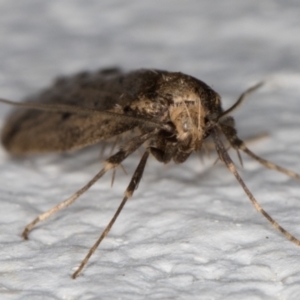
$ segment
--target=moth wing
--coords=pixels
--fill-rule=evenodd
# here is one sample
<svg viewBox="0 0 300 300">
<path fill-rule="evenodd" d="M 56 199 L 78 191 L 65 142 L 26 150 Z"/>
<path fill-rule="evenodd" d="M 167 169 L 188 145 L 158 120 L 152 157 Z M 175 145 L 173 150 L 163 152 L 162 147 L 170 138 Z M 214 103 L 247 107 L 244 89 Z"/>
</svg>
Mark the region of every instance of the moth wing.
<svg viewBox="0 0 300 300">
<path fill-rule="evenodd" d="M 115 117 L 104 115 L 85 115 L 70 113 L 62 113 L 41 111 L 29 109 L 18 109 L 9 117 L 2 132 L 2 143 L 8 151 L 16 155 L 51 152 L 62 152 L 81 148 L 115 136 L 132 129 L 138 125 L 134 120 L 122 119 L 123 109 L 125 104 L 132 101 L 123 96 L 124 88 L 121 80 L 123 75 L 118 69 L 108 71 L 104 71 L 93 73 L 81 73 L 71 77 L 61 78 L 56 81 L 53 86 L 34 97 L 25 100 L 50 104 L 64 104 L 73 105 L 77 107 L 96 109 L 100 111 L 112 111 L 120 113 L 120 117 Z"/>
</svg>

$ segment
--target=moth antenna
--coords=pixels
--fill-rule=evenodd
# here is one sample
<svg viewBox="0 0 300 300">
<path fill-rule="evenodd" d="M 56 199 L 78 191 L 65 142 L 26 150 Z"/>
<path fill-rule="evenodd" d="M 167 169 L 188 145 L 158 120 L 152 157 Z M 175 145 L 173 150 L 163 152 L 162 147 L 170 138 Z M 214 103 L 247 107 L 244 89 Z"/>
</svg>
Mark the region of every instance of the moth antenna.
<svg viewBox="0 0 300 300">
<path fill-rule="evenodd" d="M 248 96 L 262 86 L 265 82 L 263 81 L 251 87 L 241 94 L 237 101 L 228 109 L 224 111 L 224 112 L 219 115 L 218 120 L 220 120 L 226 116 L 230 114 L 240 106 L 244 101 L 247 97 Z"/>
<path fill-rule="evenodd" d="M 285 235 L 287 239 L 291 241 L 297 245 L 300 246 L 300 240 L 295 237 L 286 230 L 267 213 L 257 201 L 244 182 L 237 171 L 234 164 L 231 159 L 226 150 L 221 140 L 218 135 L 216 128 L 213 128 L 211 132 L 212 132 L 212 137 L 215 143 L 217 152 L 220 157 L 220 159 L 224 162 L 226 166 L 235 177 L 253 205 L 257 211 L 261 213 L 272 225 L 275 228 L 281 232 Z"/>
<path fill-rule="evenodd" d="M 31 230 L 40 222 L 45 220 L 55 213 L 64 208 L 72 204 L 86 191 L 97 181 L 108 171 L 115 168 L 125 159 L 139 147 L 148 139 L 157 133 L 157 129 L 153 131 L 133 138 L 126 143 L 117 153 L 110 157 L 105 161 L 105 167 L 101 171 L 96 174 L 92 180 L 91 180 L 84 186 L 70 197 L 64 201 L 55 206 L 49 210 L 41 214 L 30 223 L 26 226 L 22 234 L 23 239 L 28 239 L 28 235 Z"/>
<path fill-rule="evenodd" d="M 104 115 L 111 116 L 115 118 L 119 118 L 126 119 L 137 122 L 137 125 L 141 124 L 143 125 L 148 125 L 152 127 L 158 127 L 165 130 L 169 132 L 173 132 L 173 128 L 170 125 L 155 121 L 133 116 L 126 115 L 114 112 L 108 111 L 102 111 L 81 107 L 69 105 L 61 104 L 55 104 L 55 105 L 43 103 L 31 102 L 16 102 L 0 98 L 0 103 L 4 103 L 9 105 L 16 106 L 21 108 L 38 110 L 52 112 L 70 113 L 88 115 L 94 114 L 102 116 Z"/>
<path fill-rule="evenodd" d="M 137 167 L 127 188 L 125 192 L 125 195 L 123 199 L 115 213 L 113 217 L 100 236 L 96 242 L 90 249 L 88 253 L 84 259 L 82 261 L 80 265 L 74 273 L 73 272 L 72 278 L 75 279 L 79 274 L 87 263 L 90 257 L 91 257 L 102 241 L 107 235 L 112 227 L 116 220 L 126 203 L 129 198 L 131 198 L 140 181 L 142 177 L 147 160 L 149 156 L 149 150 L 147 149 L 144 153 Z"/>
</svg>

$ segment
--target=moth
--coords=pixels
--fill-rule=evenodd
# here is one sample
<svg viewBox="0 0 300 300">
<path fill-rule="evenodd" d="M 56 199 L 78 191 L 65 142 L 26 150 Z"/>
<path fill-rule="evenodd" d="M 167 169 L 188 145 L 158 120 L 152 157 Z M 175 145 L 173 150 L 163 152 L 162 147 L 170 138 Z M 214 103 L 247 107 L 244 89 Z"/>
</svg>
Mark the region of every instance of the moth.
<svg viewBox="0 0 300 300">
<path fill-rule="evenodd" d="M 132 196 L 140 181 L 149 155 L 165 164 L 172 161 L 178 164 L 185 162 L 193 152 L 199 152 L 204 148 L 208 138 L 212 140 L 219 158 L 234 176 L 255 208 L 259 212 L 276 228 L 295 244 L 300 245 L 300 241 L 278 224 L 259 204 L 241 178 L 227 151 L 229 147 L 245 153 L 264 166 L 300 180 L 300 175 L 261 158 L 248 149 L 244 142 L 237 135 L 234 119 L 230 115 L 243 102 L 247 95 L 259 88 L 263 83 L 257 84 L 244 92 L 232 106 L 225 110 L 222 108 L 220 95 L 202 81 L 182 73 L 143 69 L 126 73 L 116 68 L 102 70 L 95 72 L 83 72 L 70 77 L 62 77 L 56 80 L 54 84 L 40 93 L 19 103 L 0 98 L 0 102 L 19 107 L 8 118 L 1 134 L 2 144 L 9 153 L 19 156 L 39 153 L 62 152 L 74 150 L 128 134 L 128 138 L 119 150 L 105 160 L 103 168 L 85 185 L 70 197 L 56 206 L 41 214 L 24 228 L 22 235 L 26 240 L 30 231 L 40 222 L 45 220 L 58 211 L 70 205 L 109 170 L 115 171 L 128 156 L 143 146 L 144 151 L 117 210 L 111 220 L 72 276 L 75 280 L 101 242 L 109 232 L 127 201 Z"/>
</svg>

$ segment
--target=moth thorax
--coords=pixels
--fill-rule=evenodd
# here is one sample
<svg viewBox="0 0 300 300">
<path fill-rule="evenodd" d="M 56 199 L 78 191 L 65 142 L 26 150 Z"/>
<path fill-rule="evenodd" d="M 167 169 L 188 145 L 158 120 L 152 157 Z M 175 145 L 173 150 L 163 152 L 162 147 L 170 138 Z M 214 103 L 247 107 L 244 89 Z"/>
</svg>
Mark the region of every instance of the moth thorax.
<svg viewBox="0 0 300 300">
<path fill-rule="evenodd" d="M 178 103 L 170 107 L 169 114 L 170 114 L 170 118 L 176 129 L 177 133 L 177 140 L 183 144 L 188 148 L 192 148 L 189 150 L 196 150 L 201 146 L 201 142 L 203 138 L 204 120 L 204 111 L 202 107 L 198 101 L 196 103 L 184 102 Z"/>
</svg>

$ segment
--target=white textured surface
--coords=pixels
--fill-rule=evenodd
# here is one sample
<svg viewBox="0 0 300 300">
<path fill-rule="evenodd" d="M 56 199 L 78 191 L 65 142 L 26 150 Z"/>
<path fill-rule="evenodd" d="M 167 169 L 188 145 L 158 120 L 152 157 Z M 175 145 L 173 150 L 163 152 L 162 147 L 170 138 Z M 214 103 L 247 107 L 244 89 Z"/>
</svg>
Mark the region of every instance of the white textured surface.
<svg viewBox="0 0 300 300">
<path fill-rule="evenodd" d="M 92 258 L 81 276 L 75 282 L 70 276 L 111 217 L 119 202 L 130 177 L 118 172 L 115 186 L 110 190 L 110 176 L 106 176 L 75 204 L 39 226 L 31 233 L 29 241 L 23 241 L 20 235 L 24 226 L 39 214 L 67 197 L 89 180 L 101 168 L 97 148 L 65 156 L 48 156 L 23 160 L 12 160 L 1 149 L 0 158 L 0 299 L 265 299 L 300 299 L 300 250 L 271 227 L 263 217 L 256 212 L 230 173 L 219 163 L 212 167 L 215 156 L 201 164 L 195 155 L 182 165 L 165 167 L 152 160 L 148 164 L 144 177 L 133 199 L 128 203 L 111 232 Z M 48 84 L 53 77 L 81 70 L 116 65 L 129 69 L 147 67 L 182 71 L 204 80 L 223 96 L 224 107 L 228 107 L 243 90 L 261 79 L 269 79 L 268 84 L 256 94 L 235 114 L 240 135 L 243 138 L 267 131 L 271 136 L 251 147 L 256 153 L 289 168 L 300 171 L 300 149 L 299 120 L 300 78 L 299 1 L 224 0 L 212 1 L 91 1 L 49 1 L 27 0 L 21 1 L 1 0 L 0 5 L 0 96 L 17 100 Z M 245 156 L 242 176 L 253 193 L 271 215 L 294 234 L 300 238 L 300 183 L 265 169 Z M 139 159 L 136 153 L 124 165 L 131 173 Z M 1 105 L 1 121 L 9 108 Z"/>
</svg>

